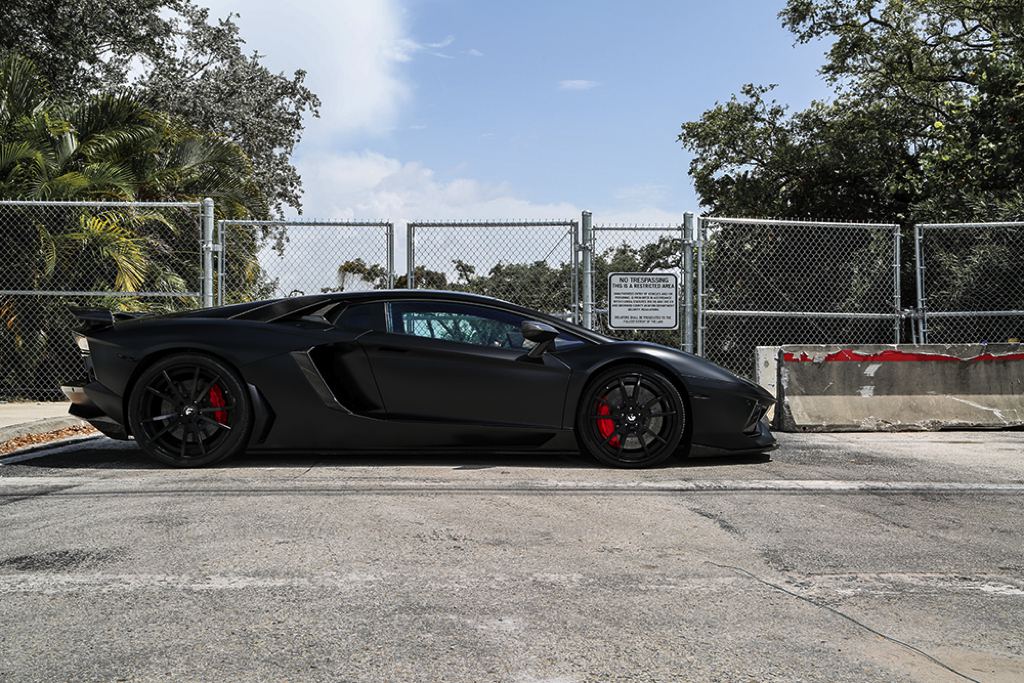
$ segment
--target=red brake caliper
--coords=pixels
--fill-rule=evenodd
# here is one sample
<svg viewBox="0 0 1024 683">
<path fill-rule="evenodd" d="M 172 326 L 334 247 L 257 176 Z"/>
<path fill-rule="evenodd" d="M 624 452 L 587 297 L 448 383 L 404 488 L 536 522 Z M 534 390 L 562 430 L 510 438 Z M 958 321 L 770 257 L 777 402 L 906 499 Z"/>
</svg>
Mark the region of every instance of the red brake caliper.
<svg viewBox="0 0 1024 683">
<path fill-rule="evenodd" d="M 219 408 L 226 406 L 226 402 L 222 390 L 218 384 L 214 384 L 210 389 L 208 394 L 209 402 L 212 407 Z M 219 410 L 213 413 L 215 420 L 221 424 L 227 424 L 227 411 Z"/>
<path fill-rule="evenodd" d="M 597 420 L 597 425 L 599 432 L 603 438 L 607 440 L 615 431 L 615 425 L 613 420 L 609 418 L 603 418 L 599 417 Z M 607 403 L 602 402 L 598 406 L 597 411 L 598 415 L 610 415 L 611 411 Z M 614 448 L 619 448 L 619 436 L 614 436 L 607 442 Z"/>
</svg>

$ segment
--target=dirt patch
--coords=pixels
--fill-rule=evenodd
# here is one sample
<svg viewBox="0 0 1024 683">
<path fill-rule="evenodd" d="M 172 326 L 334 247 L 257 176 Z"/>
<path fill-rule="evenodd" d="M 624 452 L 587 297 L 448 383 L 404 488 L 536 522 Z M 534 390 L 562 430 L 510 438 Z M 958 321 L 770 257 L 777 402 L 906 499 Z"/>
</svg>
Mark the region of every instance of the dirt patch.
<svg viewBox="0 0 1024 683">
<path fill-rule="evenodd" d="M 27 434 L 0 443 L 0 456 L 9 454 L 20 449 L 68 437 L 100 433 L 94 428 L 87 425 L 75 425 L 66 428 L 37 434 Z"/>
</svg>

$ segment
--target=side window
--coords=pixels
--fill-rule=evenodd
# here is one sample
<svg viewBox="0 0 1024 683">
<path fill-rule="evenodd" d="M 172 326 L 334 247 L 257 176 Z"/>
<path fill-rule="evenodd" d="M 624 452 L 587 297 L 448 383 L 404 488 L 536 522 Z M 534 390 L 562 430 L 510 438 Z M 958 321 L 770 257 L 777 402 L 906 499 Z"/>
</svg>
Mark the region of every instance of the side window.
<svg viewBox="0 0 1024 683">
<path fill-rule="evenodd" d="M 337 328 L 354 331 L 386 331 L 386 325 L 384 307 L 382 302 L 369 302 L 371 303 L 354 304 L 344 307 L 330 316 L 329 321 Z"/>
<path fill-rule="evenodd" d="M 512 349 L 525 349 L 530 347 L 521 334 L 521 323 L 526 318 L 509 312 L 466 304 L 443 302 L 400 302 L 391 303 L 392 331 L 398 333 L 488 347 Z"/>
<path fill-rule="evenodd" d="M 397 301 L 390 304 L 392 331 L 396 333 L 496 348 L 519 350 L 530 350 L 535 344 L 524 338 L 520 328 L 526 316 L 494 308 L 452 302 L 410 301 Z M 563 331 L 555 341 L 555 350 L 562 350 L 585 343 L 582 339 Z"/>
</svg>

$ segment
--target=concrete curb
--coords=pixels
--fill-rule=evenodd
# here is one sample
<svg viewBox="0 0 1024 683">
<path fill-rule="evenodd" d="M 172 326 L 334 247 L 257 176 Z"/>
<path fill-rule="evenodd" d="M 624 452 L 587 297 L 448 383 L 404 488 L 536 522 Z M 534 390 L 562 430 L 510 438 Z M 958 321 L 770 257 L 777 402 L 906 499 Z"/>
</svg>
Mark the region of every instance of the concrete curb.
<svg viewBox="0 0 1024 683">
<path fill-rule="evenodd" d="M 96 440 L 103 438 L 103 434 L 95 433 L 70 436 L 35 444 L 28 445 L 4 455 L 0 456 L 0 467 L 16 464 L 25 461 L 60 453 L 64 448 L 76 445 L 81 442 Z"/>
<path fill-rule="evenodd" d="M 82 419 L 68 415 L 57 417 L 45 418 L 0 428 L 0 443 L 24 436 L 45 433 L 76 426 L 85 426 L 89 424 Z"/>
</svg>

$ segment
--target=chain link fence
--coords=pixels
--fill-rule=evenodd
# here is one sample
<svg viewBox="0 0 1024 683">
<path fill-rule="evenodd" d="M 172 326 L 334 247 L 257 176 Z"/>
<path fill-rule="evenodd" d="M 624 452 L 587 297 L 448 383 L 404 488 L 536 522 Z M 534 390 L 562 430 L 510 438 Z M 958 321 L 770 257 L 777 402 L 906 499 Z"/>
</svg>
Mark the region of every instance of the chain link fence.
<svg viewBox="0 0 1024 683">
<path fill-rule="evenodd" d="M 58 399 L 60 382 L 79 378 L 85 372 L 71 333 L 75 322 L 69 311 L 68 305 L 105 308 L 121 311 L 170 312 L 199 306 L 202 275 L 200 203 L 137 203 L 0 201 L 0 356 L 0 399 Z"/>
<path fill-rule="evenodd" d="M 756 347 L 761 345 L 849 343 L 899 343 L 901 322 L 899 254 L 901 236 L 897 225 L 727 218 L 701 218 L 698 251 L 697 296 L 699 304 L 698 353 L 738 374 L 754 378 Z"/>
<path fill-rule="evenodd" d="M 685 348 L 685 318 L 689 313 L 685 306 L 684 288 L 689 286 L 684 267 L 684 248 L 687 243 L 683 223 L 672 225 L 627 225 L 621 224 L 594 225 L 592 229 L 592 258 L 595 317 L 594 326 L 596 330 L 617 338 L 648 341 L 678 348 Z M 679 285 L 679 327 L 675 330 L 613 330 L 608 327 L 608 294 L 609 274 L 614 272 L 655 272 L 676 274 Z"/>
<path fill-rule="evenodd" d="M 481 222 L 409 222 L 407 228 L 407 276 L 398 278 L 397 287 L 441 289 L 471 292 L 495 297 L 574 321 L 579 320 L 579 271 L 577 261 L 578 221 Z"/>
<path fill-rule="evenodd" d="M 307 294 L 389 288 L 394 286 L 394 231 L 392 222 L 264 221 L 223 220 L 218 222 L 217 303 L 227 304 Z"/>
<path fill-rule="evenodd" d="M 977 343 L 1017 341 L 1024 339 L 1024 222 L 922 224 L 915 226 L 919 337 L 929 343 Z"/>
<path fill-rule="evenodd" d="M 412 222 L 407 225 L 407 273 L 396 278 L 394 228 L 390 222 L 220 220 L 213 245 L 213 203 L 0 202 L 0 400 L 58 398 L 60 382 L 78 377 L 83 370 L 71 333 L 75 325 L 69 304 L 125 311 L 160 312 L 294 295 L 397 287 L 445 289 L 490 295 L 576 321 L 590 317 L 593 328 L 617 337 L 639 339 L 685 349 L 695 321 L 697 352 L 741 375 L 753 376 L 755 346 L 797 343 L 888 343 L 900 341 L 900 232 L 896 225 L 708 217 L 672 225 L 592 225 L 585 211 L 581 244 L 578 221 Z M 1024 222 L 915 225 L 916 282 L 919 307 L 915 337 L 934 343 L 1010 342 L 1024 337 Z M 607 324 L 608 276 L 612 272 L 666 272 L 678 275 L 680 286 L 680 327 L 676 330 L 610 331 Z M 697 312 L 687 302 L 695 287 Z M 696 249 L 695 275 L 690 255 Z"/>
</svg>

